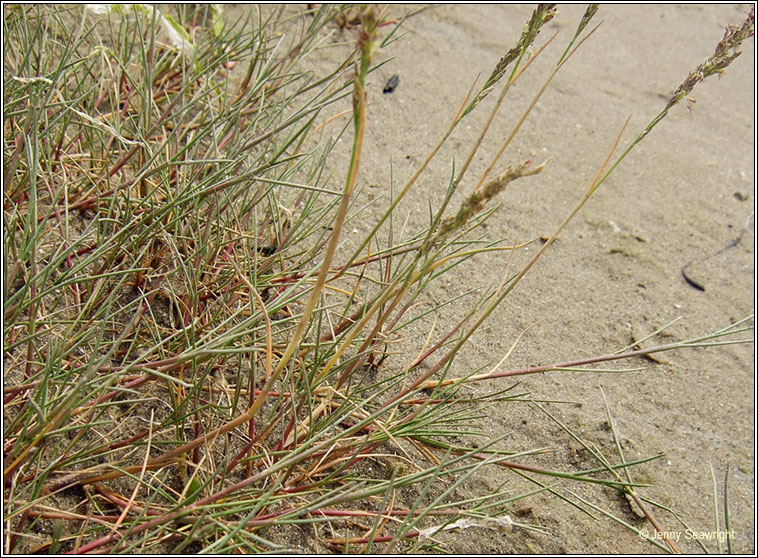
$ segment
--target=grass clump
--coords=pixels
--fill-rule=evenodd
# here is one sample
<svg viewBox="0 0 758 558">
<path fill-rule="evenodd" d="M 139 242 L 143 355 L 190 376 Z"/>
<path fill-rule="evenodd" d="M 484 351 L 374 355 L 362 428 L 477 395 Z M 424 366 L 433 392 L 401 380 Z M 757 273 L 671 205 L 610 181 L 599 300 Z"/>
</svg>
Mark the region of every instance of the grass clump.
<svg viewBox="0 0 758 558">
<path fill-rule="evenodd" d="M 539 175 L 550 161 L 523 161 L 505 168 L 498 162 L 555 76 L 591 34 L 595 6 L 588 8 L 565 51 L 458 210 L 447 210 L 509 89 L 555 39 L 551 37 L 532 52 L 541 30 L 557 13 L 551 4 L 536 8 L 521 37 L 477 92 L 472 87 L 437 145 L 400 190 L 366 236 L 350 246 L 344 228 L 362 209 L 353 205 L 367 121 L 366 78 L 378 65 L 377 50 L 395 40 L 399 23 L 375 7 L 342 9 L 330 5 L 295 14 L 281 8 L 252 10 L 246 21 L 226 25 L 216 9 L 181 7 L 172 15 L 144 5 L 112 8 L 13 5 L 5 11 L 4 140 L 4 412 L 5 550 L 9 552 L 257 552 L 290 549 L 397 552 L 436 549 L 435 534 L 468 527 L 541 529 L 513 521 L 506 513 L 516 497 L 498 489 L 462 500 L 455 489 L 487 467 L 503 467 L 534 482 L 538 491 L 553 491 L 540 477 L 600 484 L 629 494 L 656 524 L 623 471 L 637 463 L 610 459 L 592 448 L 596 469 L 566 472 L 526 465 L 524 458 L 543 449 L 517 453 L 503 449 L 499 439 L 477 442 L 476 422 L 488 406 L 521 398 L 508 390 L 478 399 L 464 394 L 469 382 L 585 366 L 685 347 L 744 341 L 738 334 L 750 330 L 751 317 L 696 339 L 548 365 L 451 377 L 453 360 L 632 148 L 701 80 L 724 69 L 753 28 L 752 13 L 742 27 L 730 29 L 715 53 L 680 87 L 658 117 L 617 157 L 621 134 L 577 206 L 520 270 L 503 269 L 502 281 L 480 296 L 465 317 L 409 359 L 394 359 L 393 345 L 419 316 L 415 308 L 432 281 L 484 251 L 514 251 L 524 247 L 480 242 L 472 233 L 493 214 L 492 202 L 511 182 Z M 398 239 L 394 212 L 459 123 L 499 86 L 502 90 L 478 140 L 452 175 L 443 201 L 432 209 L 427 227 Z M 346 97 L 352 101 L 347 124 L 334 138 L 325 133 L 325 118 Z M 311 70 L 319 50 L 329 46 L 347 52 L 343 61 L 322 74 Z M 351 151 L 344 169 L 332 165 L 337 138 L 349 139 Z M 328 40 L 338 27 L 354 48 Z"/>
</svg>

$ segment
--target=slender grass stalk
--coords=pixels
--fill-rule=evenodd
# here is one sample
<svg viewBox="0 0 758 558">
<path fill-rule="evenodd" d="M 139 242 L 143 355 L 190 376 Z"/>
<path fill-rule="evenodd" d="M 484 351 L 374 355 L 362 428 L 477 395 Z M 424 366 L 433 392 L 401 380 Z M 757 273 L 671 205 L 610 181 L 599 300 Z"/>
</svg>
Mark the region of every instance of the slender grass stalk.
<svg viewBox="0 0 758 558">
<path fill-rule="evenodd" d="M 729 486 L 729 462 L 727 465 L 724 477 L 724 495 L 723 499 L 724 513 L 724 529 L 726 534 L 727 552 L 730 554 L 734 553 L 732 532 L 730 515 L 729 498 L 728 494 Z"/>
</svg>

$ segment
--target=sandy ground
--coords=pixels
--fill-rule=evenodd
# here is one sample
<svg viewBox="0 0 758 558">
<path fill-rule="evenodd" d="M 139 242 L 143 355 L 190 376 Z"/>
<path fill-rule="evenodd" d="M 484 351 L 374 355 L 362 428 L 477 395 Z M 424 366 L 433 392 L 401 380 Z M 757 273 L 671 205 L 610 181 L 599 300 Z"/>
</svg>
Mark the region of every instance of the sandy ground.
<svg viewBox="0 0 758 558">
<path fill-rule="evenodd" d="M 719 329 L 751 313 L 754 307 L 754 222 L 737 246 L 718 254 L 745 226 L 754 210 L 754 41 L 721 80 L 713 79 L 696 89 L 694 111 L 678 105 L 600 189 L 454 364 L 458 376 L 499 360 L 525 328 L 531 325 L 506 364 L 509 369 L 613 352 L 678 317 L 684 317 L 659 342 L 685 339 Z M 634 480 L 653 484 L 639 493 L 681 514 L 691 532 L 670 513 L 656 509 L 655 515 L 683 552 L 701 552 L 692 535 L 706 537 L 705 547 L 716 552 L 712 469 L 721 490 L 728 465 L 732 544 L 737 552 L 755 553 L 754 348 L 751 344 L 665 353 L 658 363 L 643 359 L 626 363 L 645 370 L 618 375 L 559 372 L 525 378 L 517 389 L 536 399 L 574 402 L 545 404 L 552 414 L 613 459 L 618 458 L 607 422 L 603 393 L 613 414 L 628 461 L 665 452 L 664 458 L 633 469 Z M 748 7 L 733 5 L 653 6 L 604 6 L 595 18 L 604 24 L 558 75 L 498 168 L 536 155 L 537 162 L 553 154 L 555 160 L 541 176 L 513 183 L 486 229 L 487 237 L 519 242 L 550 234 L 576 203 L 595 174 L 628 115 L 631 119 L 623 145 L 644 128 L 691 69 L 712 53 L 727 24 L 742 22 Z M 373 75 L 369 89 L 369 124 L 362 164 L 362 185 L 389 185 L 391 165 L 398 184 L 437 142 L 474 78 L 486 76 L 518 36 L 533 7 L 509 5 L 443 5 L 428 10 L 404 22 L 405 36 L 382 52 L 393 60 Z M 514 520 L 545 526 L 547 535 L 517 529 L 505 535 L 476 528 L 441 537 L 452 551 L 464 553 L 556 552 L 583 553 L 654 553 L 660 550 L 597 512 L 593 518 L 545 492 L 513 505 Z M 506 436 L 501 446 L 517 451 L 544 446 L 555 451 L 530 462 L 563 471 L 598 467 L 582 447 L 532 404 L 507 402 L 493 409 L 481 425 L 491 437 Z M 451 207 L 457 206 L 552 67 L 582 15 L 584 6 L 569 5 L 548 25 L 538 43 L 558 29 L 556 43 L 514 89 Z M 425 223 L 429 202 L 439 203 L 449 178 L 452 159 L 463 160 L 494 100 L 490 98 L 454 135 L 401 211 L 411 227 Z M 430 289 L 430 299 L 439 301 L 499 280 L 507 261 L 503 256 L 479 257 Z M 550 482 L 560 493 L 589 500 L 640 529 L 651 529 L 615 491 L 569 482 Z M 473 493 L 509 479 L 505 492 L 515 495 L 534 488 L 505 471 L 493 471 L 467 485 Z M 471 387 L 479 393 L 496 391 L 514 383 L 503 380 Z M 439 314 L 442 325 L 462 316 L 466 305 Z M 393 94 L 382 95 L 383 84 L 394 73 L 401 79 Z M 680 268 L 690 262 L 689 272 L 706 290 L 696 289 L 684 280 Z M 517 255 L 513 265 L 523 264 L 536 247 Z M 370 219 L 355 225 L 357 234 L 369 231 Z"/>
</svg>

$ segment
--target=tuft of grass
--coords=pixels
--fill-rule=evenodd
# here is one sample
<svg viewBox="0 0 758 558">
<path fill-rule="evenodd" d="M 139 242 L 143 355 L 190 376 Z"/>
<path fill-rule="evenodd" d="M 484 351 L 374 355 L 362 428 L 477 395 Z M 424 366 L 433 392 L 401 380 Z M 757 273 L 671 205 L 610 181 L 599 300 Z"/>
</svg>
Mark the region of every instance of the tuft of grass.
<svg viewBox="0 0 758 558">
<path fill-rule="evenodd" d="M 511 389 L 477 398 L 464 390 L 473 381 L 567 369 L 691 347 L 750 341 L 753 316 L 694 339 L 517 370 L 492 369 L 452 378 L 454 357 L 528 272 L 617 165 L 700 81 L 725 69 L 753 30 L 752 12 L 741 28 L 730 28 L 714 54 L 686 79 L 660 114 L 617 156 L 621 133 L 582 198 L 532 258 L 518 271 L 506 265 L 500 282 L 478 297 L 463 320 L 429 336 L 420 354 L 399 359 L 394 346 L 410 325 L 454 299 L 420 314 L 416 307 L 431 282 L 480 253 L 523 249 L 478 239 L 475 230 L 494 213 L 493 203 L 510 182 L 539 175 L 549 162 L 525 161 L 503 168 L 499 161 L 550 82 L 588 38 L 597 6 L 590 6 L 554 68 L 457 211 L 447 210 L 509 88 L 535 63 L 554 36 L 533 51 L 543 26 L 555 16 L 554 5 L 538 6 L 515 47 L 508 51 L 479 90 L 472 86 L 440 140 L 357 246 L 347 244 L 343 230 L 363 211 L 353 203 L 367 123 L 366 77 L 379 66 L 378 49 L 394 39 L 399 23 L 375 7 L 345 9 L 327 5 L 301 12 L 278 7 L 252 9 L 244 21 L 226 23 L 216 7 L 177 6 L 176 14 L 139 4 L 128 7 L 17 5 L 4 7 L 4 42 L 4 551 L 9 552 L 261 552 L 299 549 L 292 537 L 306 536 L 315 551 L 384 552 L 435 550 L 437 533 L 474 526 L 500 530 L 541 528 L 513 521 L 507 514 L 511 503 L 544 490 L 570 500 L 545 482 L 555 478 L 602 485 L 629 494 L 644 509 L 627 468 L 660 456 L 636 461 L 614 460 L 587 446 L 598 468 L 564 472 L 528 464 L 527 457 L 549 451 L 508 452 L 498 440 L 484 440 L 476 424 L 490 406 L 527 399 Z M 395 210 L 460 123 L 497 87 L 503 87 L 478 140 L 451 176 L 446 194 L 422 230 L 400 233 Z M 534 483 L 534 491 L 513 496 L 501 488 L 463 499 L 456 488 L 490 467 L 502 467 Z M 334 68 L 318 73 L 313 62 L 326 47 L 346 54 Z M 344 168 L 334 166 L 334 149 L 340 137 L 350 140 L 351 151 Z M 332 115 L 337 101 L 351 98 L 350 115 Z M 569 501 L 589 513 L 598 507 L 577 497 Z"/>
</svg>

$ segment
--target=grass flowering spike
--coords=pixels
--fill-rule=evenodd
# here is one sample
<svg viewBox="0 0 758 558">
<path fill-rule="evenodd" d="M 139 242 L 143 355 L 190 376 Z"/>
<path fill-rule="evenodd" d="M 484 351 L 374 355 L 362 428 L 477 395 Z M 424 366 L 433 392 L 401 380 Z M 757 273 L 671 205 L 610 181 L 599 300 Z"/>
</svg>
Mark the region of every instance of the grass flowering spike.
<svg viewBox="0 0 758 558">
<path fill-rule="evenodd" d="M 724 36 L 715 49 L 714 54 L 703 62 L 692 72 L 688 76 L 672 95 L 667 104 L 665 110 L 669 109 L 678 103 L 693 90 L 697 84 L 714 75 L 721 75 L 725 70 L 741 53 L 740 48 L 744 40 L 754 36 L 754 5 L 744 21 L 740 26 L 731 25 L 727 26 Z"/>
<path fill-rule="evenodd" d="M 714 74 L 721 75 L 725 70 L 740 54 L 739 48 L 744 40 L 754 36 L 754 6 L 740 26 L 727 26 L 724 36 L 715 49 L 714 54 L 698 66 L 673 93 L 666 105 L 639 134 L 596 183 L 595 188 L 599 187 L 640 141 L 644 139 L 653 129 L 660 122 L 666 117 L 670 109 L 691 93 L 695 86 Z"/>
<path fill-rule="evenodd" d="M 469 113 L 486 97 L 505 74 L 507 69 L 511 63 L 522 58 L 531 44 L 535 41 L 542 27 L 554 18 L 557 13 L 556 4 L 540 4 L 534 11 L 529 21 L 524 28 L 517 45 L 510 49 L 498 62 L 482 88 L 468 105 L 459 118 L 460 120 Z M 518 68 L 518 64 L 511 75 L 513 76 Z"/>
<path fill-rule="evenodd" d="M 485 183 L 482 188 L 475 190 L 463 203 L 455 216 L 444 219 L 440 225 L 438 232 L 430 239 L 429 243 L 422 248 L 423 253 L 442 242 L 452 232 L 463 228 L 471 218 L 485 208 L 486 203 L 505 190 L 509 183 L 521 177 L 531 176 L 541 173 L 549 163 L 551 158 L 535 167 L 531 167 L 531 159 L 513 166 L 509 166 L 500 176 Z"/>
</svg>

